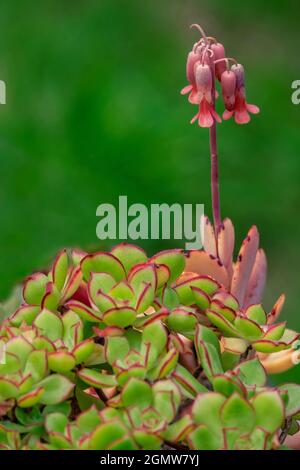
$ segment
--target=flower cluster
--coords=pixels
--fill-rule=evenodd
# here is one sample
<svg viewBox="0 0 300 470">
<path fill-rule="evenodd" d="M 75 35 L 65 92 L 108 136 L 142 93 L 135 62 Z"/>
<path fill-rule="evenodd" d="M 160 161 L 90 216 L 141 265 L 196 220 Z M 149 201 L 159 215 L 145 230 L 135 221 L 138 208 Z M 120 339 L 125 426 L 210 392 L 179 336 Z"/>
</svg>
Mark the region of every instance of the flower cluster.
<svg viewBox="0 0 300 470">
<path fill-rule="evenodd" d="M 220 82 L 223 100 L 225 108 L 222 119 L 227 120 L 234 116 L 235 122 L 239 124 L 245 124 L 250 121 L 250 117 L 249 113 L 256 114 L 259 112 L 259 108 L 252 104 L 246 103 L 246 98 L 244 72 L 244 67 L 233 59 L 226 57 L 224 46 L 213 38 L 207 37 L 198 25 L 191 25 L 197 27 L 203 36 L 193 47 L 187 58 L 186 73 L 189 84 L 181 90 L 182 95 L 189 94 L 188 99 L 191 104 L 198 105 L 199 109 L 197 114 L 192 118 L 191 123 L 198 121 L 199 126 L 206 128 L 212 127 L 215 122 L 221 122 L 221 118 L 217 113 L 215 107 L 215 101 L 218 96 L 215 85 L 216 79 Z M 234 64 L 230 68 L 230 61 Z"/>
</svg>

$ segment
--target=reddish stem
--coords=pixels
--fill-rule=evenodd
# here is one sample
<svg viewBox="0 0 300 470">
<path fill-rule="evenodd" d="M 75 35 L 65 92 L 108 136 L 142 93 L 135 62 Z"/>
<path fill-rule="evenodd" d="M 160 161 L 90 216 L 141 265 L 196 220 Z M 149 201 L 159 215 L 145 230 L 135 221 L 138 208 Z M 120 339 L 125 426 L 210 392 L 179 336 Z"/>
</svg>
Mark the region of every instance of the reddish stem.
<svg viewBox="0 0 300 470">
<path fill-rule="evenodd" d="M 218 173 L 218 164 L 217 145 L 217 141 L 216 120 L 210 129 L 210 143 L 211 165 L 211 182 L 212 204 L 212 208 L 216 240 L 222 224 L 220 210 L 219 182 Z M 212 98 L 212 103 L 215 110 L 215 75 L 213 69 Z M 214 68 L 214 65 L 211 66 Z M 217 249 L 218 252 L 218 246 Z"/>
</svg>

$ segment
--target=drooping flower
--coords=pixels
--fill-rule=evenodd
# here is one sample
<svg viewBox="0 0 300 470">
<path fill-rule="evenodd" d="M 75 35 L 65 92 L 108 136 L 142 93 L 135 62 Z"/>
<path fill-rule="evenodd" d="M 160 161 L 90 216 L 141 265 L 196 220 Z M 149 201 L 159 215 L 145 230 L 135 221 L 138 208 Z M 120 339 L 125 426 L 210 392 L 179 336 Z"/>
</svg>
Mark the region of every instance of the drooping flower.
<svg viewBox="0 0 300 470">
<path fill-rule="evenodd" d="M 225 59 L 225 51 L 224 46 L 220 43 L 216 43 L 211 45 L 211 49 L 213 53 L 213 55 L 214 61 L 218 61 L 215 65 L 215 69 L 216 77 L 217 77 L 220 82 L 221 80 L 222 73 L 226 70 L 226 64 L 225 60 L 221 60 L 221 59 Z"/>
<path fill-rule="evenodd" d="M 233 111 L 235 103 L 236 80 L 236 76 L 234 72 L 229 70 L 226 70 L 222 73 L 221 78 L 222 94 L 224 103 L 226 110 L 231 111 Z"/>
<path fill-rule="evenodd" d="M 189 85 L 185 86 L 181 91 L 181 94 L 184 95 L 190 93 L 189 97 L 189 101 L 193 104 L 193 97 L 197 92 L 197 88 L 195 74 L 195 65 L 200 59 L 201 46 L 197 47 L 197 43 L 196 42 L 193 49 L 188 55 L 186 67 L 186 74 Z"/>
<path fill-rule="evenodd" d="M 198 118 L 198 123 L 200 127 L 205 127 L 209 128 L 213 125 L 215 120 L 221 123 L 221 120 L 214 108 L 212 97 L 213 85 L 213 81 L 211 69 L 209 65 L 196 62 L 195 67 L 195 76 L 197 89 L 197 93 L 193 95 L 193 103 L 199 104 L 199 112 L 195 115 L 191 121 L 193 124 Z"/>
<path fill-rule="evenodd" d="M 236 77 L 236 83 L 235 100 L 234 109 L 230 111 L 227 108 L 223 114 L 223 119 L 227 120 L 234 116 L 236 124 L 245 124 L 250 121 L 250 117 L 249 113 L 256 114 L 260 112 L 260 109 L 255 105 L 246 103 L 245 83 L 244 76 L 244 67 L 240 64 L 236 64 L 238 65 L 233 65 L 231 69 L 234 73 Z"/>
<path fill-rule="evenodd" d="M 181 95 L 189 94 L 188 99 L 189 103 L 199 105 L 199 111 L 194 117 L 191 122 L 192 123 L 198 120 L 200 127 L 211 128 L 216 121 L 221 123 L 221 120 L 217 114 L 215 108 L 215 101 L 218 96 L 218 92 L 215 85 L 216 80 L 221 82 L 223 98 L 226 110 L 223 114 L 224 119 L 227 120 L 234 116 L 236 123 L 243 124 L 250 122 L 250 117 L 249 113 L 256 114 L 260 111 L 258 107 L 252 104 L 246 103 L 246 97 L 244 79 L 244 69 L 241 64 L 237 64 L 235 60 L 226 56 L 224 46 L 213 38 L 207 36 L 199 25 L 194 24 L 190 27 L 196 27 L 200 32 L 202 37 L 194 46 L 187 59 L 186 73 L 189 84 L 181 90 Z M 211 88 L 203 93 L 203 84 L 202 77 L 208 76 L 205 65 L 210 69 L 211 81 Z M 227 69 L 230 61 L 235 62 L 231 69 Z M 208 92 L 213 99 L 208 98 Z"/>
</svg>

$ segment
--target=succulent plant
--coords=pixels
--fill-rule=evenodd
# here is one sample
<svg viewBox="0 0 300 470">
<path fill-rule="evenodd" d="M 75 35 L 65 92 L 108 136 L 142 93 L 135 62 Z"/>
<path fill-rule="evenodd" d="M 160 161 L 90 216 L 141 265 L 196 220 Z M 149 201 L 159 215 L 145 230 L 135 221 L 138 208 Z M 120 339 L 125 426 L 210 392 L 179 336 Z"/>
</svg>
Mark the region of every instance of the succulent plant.
<svg viewBox="0 0 300 470">
<path fill-rule="evenodd" d="M 218 191 L 216 140 L 215 79 L 220 80 L 225 107 L 224 119 L 233 115 L 238 123 L 248 123 L 249 112 L 256 113 L 259 109 L 246 103 L 242 66 L 236 65 L 229 69 L 223 46 L 203 33 L 203 37 L 194 47 L 188 58 L 187 74 L 190 85 L 183 91 L 190 93 L 189 102 L 199 105 L 198 119 L 200 126 L 210 128 L 212 167 L 213 226 L 207 217 L 203 218 L 204 249 L 186 252 L 182 249 L 165 250 L 149 258 L 142 248 L 123 242 L 108 252 L 87 253 L 77 250 L 64 250 L 58 254 L 49 272 L 35 273 L 24 282 L 22 298 L 18 303 L 19 291 L 1 308 L 0 342 L 6 358 L 0 362 L 0 449 L 46 450 L 50 449 L 116 450 L 161 449 L 232 450 L 255 449 L 259 450 L 280 449 L 288 436 L 298 435 L 300 415 L 300 385 L 287 383 L 276 387 L 268 386 L 267 373 L 282 372 L 300 361 L 299 334 L 286 328 L 285 322 L 275 323 L 284 303 L 284 296 L 280 296 L 271 311 L 267 312 L 261 303 L 266 276 L 266 258 L 263 250 L 259 248 L 259 235 L 256 227 L 251 227 L 234 264 L 234 227 L 229 219 L 221 220 Z"/>
<path fill-rule="evenodd" d="M 117 246 L 109 253 L 82 254 L 77 265 L 70 267 L 74 254 L 65 250 L 58 255 L 49 274 L 38 273 L 25 281 L 21 306 L 1 324 L 0 336 L 6 350 L 6 363 L 0 365 L 0 446 L 6 449 L 156 449 L 175 446 L 194 449 L 253 448 L 275 448 L 279 446 L 280 434 L 286 421 L 300 412 L 300 386 L 290 384 L 281 388 L 266 388 L 266 373 L 257 354 L 257 338 L 237 322 L 238 317 L 249 321 L 265 336 L 274 326 L 262 326 L 268 319 L 261 305 L 247 308 L 244 313 L 240 313 L 237 299 L 218 281 L 211 276 L 186 271 L 190 258 L 183 250 L 167 250 L 149 258 L 144 251 L 135 246 L 123 243 Z M 75 269 L 77 290 L 68 290 Z M 271 406 L 275 409 L 271 419 L 265 410 Z M 296 333 L 288 343 L 297 343 Z M 54 285 L 59 293 L 53 297 Z M 279 330 L 284 336 L 284 324 Z"/>
</svg>

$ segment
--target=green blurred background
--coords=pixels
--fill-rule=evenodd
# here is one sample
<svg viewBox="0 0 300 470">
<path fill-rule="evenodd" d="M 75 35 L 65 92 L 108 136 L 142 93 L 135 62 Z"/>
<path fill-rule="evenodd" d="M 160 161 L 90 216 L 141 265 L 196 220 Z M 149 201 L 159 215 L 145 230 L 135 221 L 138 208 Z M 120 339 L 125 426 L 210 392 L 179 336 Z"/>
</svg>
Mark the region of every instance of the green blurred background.
<svg viewBox="0 0 300 470">
<path fill-rule="evenodd" d="M 298 245 L 300 238 L 300 131 L 300 107 L 291 103 L 291 82 L 300 78 L 299 29 L 299 1 L 278 1 L 172 0 L 42 0 L 3 0 L 1 4 L 0 27 L 0 78 L 7 83 L 7 104 L 0 107 L 0 298 L 5 298 L 13 286 L 31 272 L 47 265 L 60 247 L 71 246 L 93 249 L 100 245 L 96 235 L 96 207 L 103 202 L 116 203 L 119 195 L 126 194 L 130 203 L 204 203 L 210 216 L 209 161 L 207 131 L 188 124 L 195 111 L 178 92 L 185 83 L 185 55 L 198 37 L 197 32 L 188 30 L 189 23 L 200 22 L 210 35 L 218 37 L 225 45 L 229 55 L 236 57 L 246 68 L 249 101 L 259 105 L 263 111 L 245 127 L 227 121 L 218 127 L 219 141 L 222 213 L 234 221 L 239 243 L 252 223 L 257 223 L 261 234 L 261 243 L 269 257 L 269 276 L 265 298 L 268 309 L 281 292 L 288 294 L 284 316 L 292 327 L 300 329 L 300 251 Z M 173 244 L 166 241 L 142 241 L 149 254 Z M 300 382 L 299 366 L 284 376 Z"/>
</svg>

